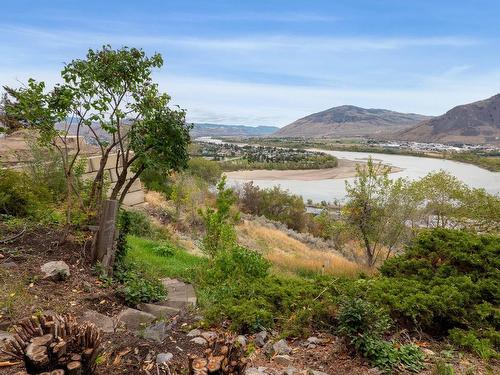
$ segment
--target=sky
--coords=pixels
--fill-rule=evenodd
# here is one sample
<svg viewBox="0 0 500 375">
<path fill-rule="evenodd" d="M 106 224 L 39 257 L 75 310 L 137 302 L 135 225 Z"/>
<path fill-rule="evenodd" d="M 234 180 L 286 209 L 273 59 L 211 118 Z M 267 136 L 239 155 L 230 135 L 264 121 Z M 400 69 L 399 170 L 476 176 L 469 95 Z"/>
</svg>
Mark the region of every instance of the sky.
<svg viewBox="0 0 500 375">
<path fill-rule="evenodd" d="M 124 46 L 143 48 L 148 54 L 161 53 L 166 64 L 153 74 L 162 89 L 171 95 L 172 103 L 186 109 L 189 121 L 230 124 L 283 126 L 303 116 L 343 104 L 432 115 L 442 114 L 454 106 L 486 98 L 500 92 L 500 0 L 312 0 L 192 1 L 188 0 L 142 1 L 0 0 L 0 85 L 18 86 L 30 78 L 46 81 L 48 86 L 60 81 L 60 72 L 64 64 L 76 58 L 83 58 L 89 48 L 100 48 L 104 43 L 116 48 Z"/>
</svg>

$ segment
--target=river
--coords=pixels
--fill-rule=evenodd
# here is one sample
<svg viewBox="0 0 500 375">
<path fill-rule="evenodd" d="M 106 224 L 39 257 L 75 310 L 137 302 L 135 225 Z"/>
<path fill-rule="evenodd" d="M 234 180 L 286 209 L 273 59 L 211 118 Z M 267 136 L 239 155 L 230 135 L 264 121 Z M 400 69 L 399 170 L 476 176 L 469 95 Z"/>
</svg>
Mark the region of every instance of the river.
<svg viewBox="0 0 500 375">
<path fill-rule="evenodd" d="M 399 172 L 391 174 L 392 179 L 402 177 L 411 180 L 419 179 L 431 172 L 443 170 L 456 177 L 471 187 L 482 188 L 493 194 L 500 194 L 500 173 L 486 170 L 473 165 L 449 160 L 390 154 L 386 154 L 362 152 L 336 151 L 315 150 L 335 156 L 340 159 L 345 159 L 355 161 L 365 161 L 371 156 L 373 160 L 380 161 L 384 164 L 404 169 Z M 342 201 L 346 196 L 345 181 L 352 181 L 352 178 L 328 179 L 311 181 L 289 180 L 255 180 L 254 184 L 261 187 L 271 187 L 277 184 L 295 194 L 301 195 L 306 200 L 311 198 L 314 202 L 338 200 Z M 238 180 L 229 178 L 229 182 L 233 184 L 241 184 L 248 181 L 239 179 Z"/>
</svg>

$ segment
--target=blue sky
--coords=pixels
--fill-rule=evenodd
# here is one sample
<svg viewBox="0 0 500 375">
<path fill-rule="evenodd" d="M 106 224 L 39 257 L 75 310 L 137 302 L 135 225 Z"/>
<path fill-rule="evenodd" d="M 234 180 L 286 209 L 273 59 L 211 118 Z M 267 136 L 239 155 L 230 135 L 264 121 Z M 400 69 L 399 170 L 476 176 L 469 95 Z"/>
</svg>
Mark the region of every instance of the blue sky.
<svg viewBox="0 0 500 375">
<path fill-rule="evenodd" d="M 64 62 L 83 57 L 88 48 L 97 48 L 106 42 L 117 48 L 124 45 L 144 48 L 148 53 L 161 52 L 166 65 L 154 75 L 160 86 L 172 96 L 172 102 L 186 109 L 190 121 L 234 124 L 283 126 L 302 116 L 338 105 L 346 104 L 434 115 L 440 114 L 456 105 L 482 99 L 500 92 L 500 0 L 457 0 L 453 1 L 401 0 L 342 1 L 336 0 L 170 1 L 2 1 L 0 23 L 0 85 L 17 85 L 30 77 L 56 83 Z"/>
</svg>

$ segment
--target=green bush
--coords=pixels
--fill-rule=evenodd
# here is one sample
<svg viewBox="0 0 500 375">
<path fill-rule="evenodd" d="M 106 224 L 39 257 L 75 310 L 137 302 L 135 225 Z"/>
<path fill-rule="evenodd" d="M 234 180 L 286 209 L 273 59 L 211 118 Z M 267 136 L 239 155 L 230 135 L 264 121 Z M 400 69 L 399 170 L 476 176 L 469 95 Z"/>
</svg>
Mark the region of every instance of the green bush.
<svg viewBox="0 0 500 375">
<path fill-rule="evenodd" d="M 0 169 L 0 213 L 12 216 L 22 217 L 35 216 L 38 210 L 49 201 L 50 193 L 40 185 L 36 183 L 25 173 L 12 170 Z"/>
<path fill-rule="evenodd" d="M 171 244 L 167 243 L 163 243 L 153 248 L 153 253 L 158 256 L 163 257 L 170 257 L 174 256 L 176 250 Z"/>
<path fill-rule="evenodd" d="M 380 269 L 382 276 L 370 283 L 367 293 L 370 299 L 389 308 L 393 317 L 405 324 L 413 324 L 432 333 L 444 334 L 451 328 L 498 329 L 500 325 L 500 313 L 498 309 L 498 303 L 500 299 L 500 237 L 489 235 L 479 235 L 461 231 L 441 229 L 423 231 L 414 242 L 409 246 L 404 254 L 387 260 Z"/>
<path fill-rule="evenodd" d="M 449 333 L 449 337 L 452 343 L 461 348 L 473 352 L 483 359 L 495 358 L 499 360 L 500 356 L 494 348 L 494 344 L 490 338 L 486 337 L 479 337 L 475 332 L 471 331 L 467 331 L 460 329 L 452 329 Z M 491 333 L 493 340 L 498 338 L 499 332 L 495 331 Z"/>
<path fill-rule="evenodd" d="M 341 304 L 341 309 L 337 317 L 338 323 L 338 332 L 342 335 L 346 337 L 350 345 L 360 354 L 369 360 L 372 365 L 377 367 L 382 370 L 389 372 L 397 365 L 404 368 L 409 371 L 418 372 L 423 368 L 423 355 L 419 348 L 412 344 L 400 345 L 383 339 L 383 335 L 387 333 L 391 325 L 391 321 L 386 312 L 371 303 L 358 298 L 344 300 Z"/>
<path fill-rule="evenodd" d="M 117 279 L 123 284 L 120 288 L 120 293 L 123 297 L 127 305 L 134 307 L 140 303 L 148 303 L 160 301 L 166 297 L 166 290 L 159 280 L 150 277 L 133 269 L 126 269 L 128 270 L 123 270 L 117 275 Z"/>
</svg>

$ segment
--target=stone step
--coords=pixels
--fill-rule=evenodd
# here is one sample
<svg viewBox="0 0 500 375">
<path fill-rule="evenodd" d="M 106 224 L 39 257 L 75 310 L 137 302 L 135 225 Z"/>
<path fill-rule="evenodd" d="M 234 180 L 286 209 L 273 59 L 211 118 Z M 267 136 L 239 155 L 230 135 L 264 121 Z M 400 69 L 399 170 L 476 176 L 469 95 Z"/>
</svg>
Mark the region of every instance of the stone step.
<svg viewBox="0 0 500 375">
<path fill-rule="evenodd" d="M 137 305 L 137 309 L 142 311 L 153 315 L 157 318 L 159 319 L 164 318 L 168 318 L 176 315 L 180 312 L 180 308 L 171 307 L 162 305 L 142 303 L 142 304 Z"/>
</svg>

